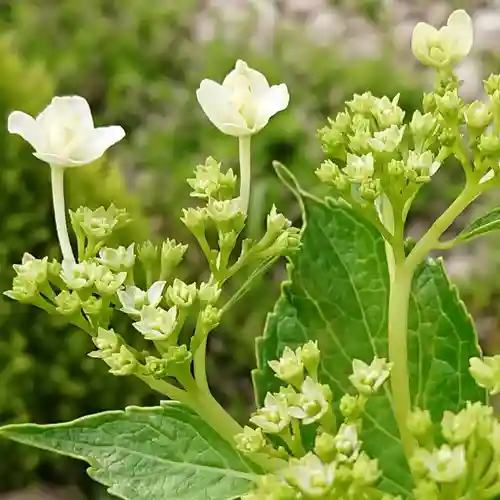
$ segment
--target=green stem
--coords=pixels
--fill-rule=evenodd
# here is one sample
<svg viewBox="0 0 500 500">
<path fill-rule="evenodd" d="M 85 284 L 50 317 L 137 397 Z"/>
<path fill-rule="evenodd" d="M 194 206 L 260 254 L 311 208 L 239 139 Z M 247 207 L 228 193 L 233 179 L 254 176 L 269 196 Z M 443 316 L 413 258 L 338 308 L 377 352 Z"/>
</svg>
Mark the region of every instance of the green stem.
<svg viewBox="0 0 500 500">
<path fill-rule="evenodd" d="M 63 258 L 64 261 L 75 262 L 75 260 L 69 238 L 66 220 L 66 214 L 64 194 L 64 168 L 55 166 L 51 166 L 51 178 L 53 202 L 54 214 L 57 234 Z"/>
<path fill-rule="evenodd" d="M 408 415 L 411 410 L 411 402 L 409 382 L 407 345 L 408 329 L 407 321 L 408 317 L 409 303 L 413 274 L 400 265 L 396 265 L 390 288 L 388 319 L 388 336 L 389 358 L 393 365 L 391 372 L 391 386 L 394 411 L 402 443 L 407 459 L 412 456 L 415 445 L 415 441 L 408 429 L 407 424 Z"/>
<path fill-rule="evenodd" d="M 196 351 L 194 358 L 194 372 L 196 383 L 200 390 L 207 393 L 210 393 L 210 391 L 207 379 L 206 368 L 206 356 L 207 338 L 206 336 Z"/>
<path fill-rule="evenodd" d="M 171 399 L 192 406 L 192 401 L 187 392 L 163 380 L 159 380 L 154 378 L 150 376 L 140 375 L 136 375 L 154 390 L 160 393 L 165 395 Z"/>
<path fill-rule="evenodd" d="M 246 213 L 248 209 L 250 197 L 251 171 L 251 136 L 243 136 L 239 138 L 239 152 L 240 174 L 240 194 L 241 210 Z"/>
</svg>

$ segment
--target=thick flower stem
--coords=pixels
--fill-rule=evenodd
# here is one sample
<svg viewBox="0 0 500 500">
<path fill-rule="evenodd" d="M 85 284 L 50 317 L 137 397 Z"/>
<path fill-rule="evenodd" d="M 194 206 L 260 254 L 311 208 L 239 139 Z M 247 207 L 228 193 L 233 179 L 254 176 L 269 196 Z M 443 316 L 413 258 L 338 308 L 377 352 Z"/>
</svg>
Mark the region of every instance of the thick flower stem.
<svg viewBox="0 0 500 500">
<path fill-rule="evenodd" d="M 394 411 L 405 454 L 408 459 L 412 456 L 415 445 L 415 442 L 407 426 L 408 415 L 411 410 L 411 402 L 409 381 L 407 344 L 408 330 L 408 317 L 409 303 L 413 273 L 407 271 L 404 266 L 398 265 L 394 270 L 390 288 L 388 319 L 388 334 L 389 358 L 393 365 L 391 372 L 391 388 Z"/>
<path fill-rule="evenodd" d="M 57 234 L 63 258 L 63 261 L 75 262 L 74 256 L 69 238 L 66 220 L 66 214 L 64 192 L 64 168 L 55 166 L 51 166 L 51 178 L 53 202 L 55 221 Z"/>
<path fill-rule="evenodd" d="M 241 136 L 239 139 L 239 153 L 240 175 L 240 194 L 241 210 L 246 213 L 248 209 L 250 197 L 251 173 L 251 136 Z"/>
</svg>

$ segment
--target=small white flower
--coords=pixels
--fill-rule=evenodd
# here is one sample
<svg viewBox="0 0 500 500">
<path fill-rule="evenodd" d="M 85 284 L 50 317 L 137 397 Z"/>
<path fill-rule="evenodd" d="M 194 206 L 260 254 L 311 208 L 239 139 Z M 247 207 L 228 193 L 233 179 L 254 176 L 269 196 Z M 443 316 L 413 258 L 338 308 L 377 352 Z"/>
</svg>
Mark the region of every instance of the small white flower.
<svg viewBox="0 0 500 500">
<path fill-rule="evenodd" d="M 291 349 L 287 345 L 283 351 L 281 358 L 278 360 L 273 360 L 268 363 L 270 367 L 275 373 L 278 378 L 286 382 L 296 385 L 300 385 L 303 381 L 304 367 L 300 358 L 300 354 L 298 355 Z"/>
<path fill-rule="evenodd" d="M 334 439 L 335 447 L 337 454 L 338 461 L 355 461 L 359 455 L 361 443 L 358 437 L 358 432 L 357 427 L 353 424 L 342 424 L 339 429 Z"/>
<path fill-rule="evenodd" d="M 416 58 L 423 64 L 437 68 L 441 68 L 453 65 L 457 63 L 468 55 L 472 47 L 473 41 L 473 27 L 471 17 L 463 10 L 456 10 L 448 18 L 447 25 L 439 29 L 423 22 L 418 23 L 414 29 L 412 39 L 412 50 Z"/>
<path fill-rule="evenodd" d="M 94 282 L 98 272 L 98 265 L 93 262 L 86 262 L 76 263 L 64 260 L 62 266 L 61 277 L 68 287 L 73 290 L 77 290 L 91 286 Z"/>
<path fill-rule="evenodd" d="M 413 460 L 425 469 L 430 479 L 439 483 L 444 483 L 453 482 L 459 479 L 464 474 L 467 465 L 464 446 L 462 445 L 451 448 L 447 445 L 443 445 L 441 448 L 430 451 L 422 448 L 418 450 Z"/>
<path fill-rule="evenodd" d="M 135 286 L 128 286 L 123 290 L 118 290 L 117 294 L 122 306 L 121 311 L 133 317 L 138 317 L 145 306 L 150 306 L 154 307 L 158 306 L 161 301 L 163 295 L 163 291 L 166 283 L 165 281 L 155 281 L 146 292 Z"/>
<path fill-rule="evenodd" d="M 358 359 L 354 359 L 352 363 L 353 369 L 353 374 L 348 377 L 350 381 L 361 394 L 365 394 L 367 395 L 375 393 L 388 378 L 392 367 L 392 363 L 388 363 L 384 358 L 379 358 L 375 357 L 370 365 L 369 365 Z"/>
<path fill-rule="evenodd" d="M 15 111 L 10 114 L 8 120 L 8 132 L 19 135 L 32 145 L 35 150 L 34 155 L 53 166 L 67 167 L 84 165 L 92 162 L 101 157 L 108 148 L 122 139 L 125 133 L 122 127 L 118 126 L 101 127 L 95 128 L 90 108 L 86 100 L 78 96 L 65 96 L 63 97 L 54 97 L 51 102 L 35 119 L 26 113 L 19 111 Z"/>
<path fill-rule="evenodd" d="M 17 274 L 17 275 L 39 284 L 43 283 L 47 279 L 48 261 L 48 257 L 44 257 L 43 259 L 37 259 L 27 252 L 23 255 L 21 264 L 14 264 L 13 267 Z"/>
<path fill-rule="evenodd" d="M 400 144 L 404 136 L 405 126 L 399 127 L 395 125 L 391 125 L 391 126 L 383 130 L 375 132 L 373 137 L 368 142 L 371 147 L 374 151 L 381 152 L 386 152 L 390 153 L 394 151 Z"/>
<path fill-rule="evenodd" d="M 297 404 L 289 406 L 289 414 L 293 417 L 301 420 L 304 425 L 313 423 L 321 419 L 329 409 L 329 401 L 331 394 L 328 386 L 324 386 L 316 382 L 308 376 L 302 384 L 301 394 L 297 395 Z"/>
<path fill-rule="evenodd" d="M 120 246 L 117 248 L 104 248 L 99 251 L 99 261 L 113 271 L 117 272 L 129 269 L 133 267 L 135 261 L 134 246 L 134 242 L 126 248 L 124 246 Z"/>
<path fill-rule="evenodd" d="M 291 459 L 289 468 L 285 473 L 285 477 L 288 483 L 297 488 L 308 498 L 324 498 L 332 488 L 335 477 L 335 464 L 324 464 L 314 453 L 310 453 L 299 459 Z"/>
<path fill-rule="evenodd" d="M 290 423 L 290 418 L 288 410 L 288 406 L 284 397 L 268 393 L 265 398 L 263 407 L 258 410 L 250 419 L 250 421 L 262 429 L 266 433 L 281 433 Z"/>
<path fill-rule="evenodd" d="M 99 293 L 103 295 L 114 295 L 124 282 L 127 276 L 127 272 L 114 273 L 104 266 L 98 266 L 95 273 L 94 280 L 95 286 Z"/>
<path fill-rule="evenodd" d="M 226 134 L 239 137 L 253 134 L 261 130 L 268 122 L 271 117 L 288 106 L 289 100 L 288 88 L 285 84 L 270 86 L 264 75 L 248 66 L 244 61 L 238 60 L 234 69 L 225 78 L 222 85 L 212 80 L 204 79 L 196 93 L 198 101 L 206 115 L 219 130 Z"/>
<path fill-rule="evenodd" d="M 140 316 L 140 321 L 133 323 L 133 325 L 146 339 L 153 340 L 166 340 L 174 331 L 177 324 L 177 308 L 173 307 L 168 310 L 151 306 L 145 306 L 142 310 Z"/>
<path fill-rule="evenodd" d="M 365 155 L 358 156 L 348 153 L 347 156 L 347 164 L 343 170 L 346 175 L 353 181 L 358 182 L 362 182 L 372 178 L 374 171 L 374 162 L 372 152 Z"/>
</svg>

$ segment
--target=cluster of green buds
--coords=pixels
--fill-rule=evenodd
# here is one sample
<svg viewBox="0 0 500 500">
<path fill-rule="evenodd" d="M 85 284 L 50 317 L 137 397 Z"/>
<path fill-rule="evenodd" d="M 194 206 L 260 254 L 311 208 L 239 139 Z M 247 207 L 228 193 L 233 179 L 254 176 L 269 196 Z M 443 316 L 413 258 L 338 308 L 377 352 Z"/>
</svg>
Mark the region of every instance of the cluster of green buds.
<svg viewBox="0 0 500 500">
<path fill-rule="evenodd" d="M 69 213 L 78 249 L 78 259 L 48 262 L 48 258 L 38 259 L 26 253 L 21 264 L 14 266 L 16 273 L 12 289 L 5 293 L 13 299 L 42 308 L 52 314 L 62 315 L 68 322 L 90 333 L 97 349 L 90 356 L 103 359 L 114 375 L 135 375 L 152 384 L 154 380 L 175 382 L 175 390 L 180 385 L 187 391 L 195 386 L 191 371 L 192 362 L 199 348 L 204 351 L 208 334 L 218 326 L 223 313 L 231 304 L 219 305 L 223 284 L 244 267 L 262 272 L 278 257 L 296 249 L 299 244 L 299 231 L 273 207 L 267 219 L 267 230 L 259 241 L 243 240 L 239 257 L 232 257 L 246 220 L 246 211 L 240 207 L 239 199 L 234 197 L 236 177 L 232 171 L 222 172 L 220 164 L 210 157 L 206 163 L 197 167 L 194 178 L 188 181 L 193 189 L 192 196 L 206 201 L 204 207 L 185 209 L 182 220 L 198 241 L 208 261 L 211 273 L 206 282 L 188 284 L 174 275 L 189 246 L 168 239 L 159 246 L 149 241 L 115 248 L 105 246 L 112 233 L 129 221 L 126 211 L 113 207 L 93 209 L 81 208 Z M 111 328 L 114 313 L 121 313 L 130 317 L 132 329 L 153 345 L 146 351 L 134 348 L 134 338 L 130 342 Z M 218 243 L 214 249 L 210 246 L 214 233 Z M 186 335 L 187 325 L 193 325 L 192 331 Z"/>
<path fill-rule="evenodd" d="M 295 350 L 286 346 L 280 359 L 269 363 L 277 378 L 284 384 L 277 393 L 267 393 L 263 405 L 249 418 L 254 427 L 246 426 L 236 439 L 238 449 L 251 457 L 267 459 L 275 471 L 260 478 L 255 491 L 245 496 L 245 500 L 351 499 L 359 495 L 360 498 L 390 500 L 392 496 L 383 494 L 376 486 L 381 474 L 376 460 L 372 459 L 362 448 L 361 436 L 365 406 L 371 395 L 375 394 L 390 375 L 391 364 L 382 359 L 375 358 L 370 365 L 358 360 L 353 360 L 353 372 L 350 378 L 356 393 L 343 395 L 337 403 L 343 420 L 338 424 L 335 413 L 333 395 L 328 385 L 321 384 L 319 380 L 320 353 L 317 343 L 311 341 Z"/>
<path fill-rule="evenodd" d="M 413 492 L 415 500 L 439 500 L 445 498 L 457 498 L 492 499 L 500 496 L 500 424 L 493 413 L 493 408 L 479 402 L 473 403 L 469 402 L 466 407 L 457 413 L 445 411 L 442 417 L 439 436 L 428 411 L 418 409 L 409 415 L 408 428 L 417 441 L 419 446 L 410 461 L 410 465 L 416 486 Z"/>
</svg>

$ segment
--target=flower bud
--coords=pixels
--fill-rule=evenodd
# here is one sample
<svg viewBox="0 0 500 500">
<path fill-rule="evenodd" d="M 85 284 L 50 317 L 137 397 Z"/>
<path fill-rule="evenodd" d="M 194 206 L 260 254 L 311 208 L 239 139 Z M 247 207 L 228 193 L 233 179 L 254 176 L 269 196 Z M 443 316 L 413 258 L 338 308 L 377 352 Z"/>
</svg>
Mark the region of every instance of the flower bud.
<svg viewBox="0 0 500 500">
<path fill-rule="evenodd" d="M 463 100 L 459 97 L 457 89 L 452 91 L 446 91 L 443 96 L 436 95 L 435 98 L 437 107 L 439 111 L 444 118 L 457 119 L 460 111 L 464 105 Z"/>
<path fill-rule="evenodd" d="M 354 483 L 358 485 L 370 486 L 377 482 L 381 475 L 377 460 L 371 459 L 364 453 L 360 453 L 359 457 L 356 460 L 353 465 L 352 472 L 352 478 Z"/>
<path fill-rule="evenodd" d="M 425 480 L 419 481 L 413 491 L 413 493 L 415 500 L 441 500 L 442 498 L 440 490 L 437 484 L 434 481 Z"/>
<path fill-rule="evenodd" d="M 383 358 L 379 358 L 375 357 L 370 365 L 369 365 L 358 359 L 354 359 L 352 363 L 353 369 L 353 374 L 348 377 L 351 382 L 359 392 L 361 394 L 369 395 L 375 393 L 388 378 L 393 364 L 388 362 Z"/>
<path fill-rule="evenodd" d="M 370 115 L 377 99 L 370 92 L 366 92 L 360 95 L 355 93 L 352 100 L 346 102 L 347 106 L 355 113 L 363 115 Z"/>
<path fill-rule="evenodd" d="M 114 353 L 107 357 L 103 360 L 108 364 L 110 368 L 109 372 L 115 375 L 120 376 L 124 376 L 133 374 L 138 370 L 139 364 L 136 359 L 132 352 L 124 345 L 122 345 L 118 353 Z"/>
<path fill-rule="evenodd" d="M 315 378 L 317 375 L 317 371 L 319 366 L 320 360 L 320 352 L 317 341 L 309 341 L 305 344 L 297 349 L 297 358 L 299 355 L 303 365 L 311 376 L 311 377 Z"/>
<path fill-rule="evenodd" d="M 329 463 L 334 461 L 337 452 L 336 449 L 336 442 L 334 436 L 326 432 L 322 432 L 322 433 L 316 436 L 315 442 L 314 451 L 318 457 L 325 463 Z"/>
<path fill-rule="evenodd" d="M 172 270 L 180 264 L 186 251 L 187 251 L 188 245 L 183 245 L 178 243 L 172 239 L 168 239 L 162 243 L 160 252 L 161 268 L 161 274 L 164 279 L 168 277 Z"/>
<path fill-rule="evenodd" d="M 145 362 L 145 369 L 146 373 L 156 378 L 175 377 L 178 372 L 184 368 L 188 369 L 192 359 L 192 356 L 186 345 L 170 345 L 166 352 L 162 354 L 162 358 L 158 358 L 154 356 L 147 356 Z"/>
<path fill-rule="evenodd" d="M 110 356 L 111 354 L 119 352 L 120 345 L 120 341 L 113 329 L 107 330 L 100 327 L 99 326 L 97 336 L 92 338 L 93 341 L 98 350 L 92 352 L 87 355 L 94 358 L 100 358 L 104 359 Z"/>
<path fill-rule="evenodd" d="M 153 268 L 157 264 L 158 256 L 158 247 L 149 240 L 142 242 L 139 246 L 138 244 L 137 254 L 139 259 L 145 268 Z"/>
<path fill-rule="evenodd" d="M 205 208 L 190 208 L 186 209 L 183 209 L 183 216 L 181 220 L 188 229 L 195 235 L 200 235 L 205 233 L 206 224 L 207 218 L 207 212 Z"/>
<path fill-rule="evenodd" d="M 320 181 L 337 189 L 342 192 L 350 189 L 350 184 L 347 178 L 340 170 L 337 164 L 334 163 L 330 160 L 325 160 L 321 165 L 314 173 L 319 177 Z"/>
<path fill-rule="evenodd" d="M 481 359 L 477 357 L 470 358 L 469 363 L 469 371 L 478 385 L 484 388 L 492 395 L 500 393 L 500 355 L 493 356 L 486 356 Z"/>
<path fill-rule="evenodd" d="M 110 236 L 113 231 L 128 223 L 130 219 L 126 210 L 117 208 L 112 204 L 106 209 L 102 206 L 95 210 L 92 210 L 86 207 L 80 207 L 77 211 L 72 214 L 72 221 L 75 226 L 77 223 L 87 236 L 89 238 L 96 240 L 102 240 Z"/>
<path fill-rule="evenodd" d="M 287 346 L 284 349 L 281 357 L 278 361 L 274 360 L 267 362 L 278 378 L 297 387 L 301 387 L 303 382 L 304 370 L 304 366 L 301 359 L 300 352 L 295 353 L 295 352 Z"/>
<path fill-rule="evenodd" d="M 239 198 L 220 201 L 216 200 L 212 200 L 207 204 L 206 211 L 208 216 L 215 224 L 219 231 L 229 231 L 233 230 L 239 233 L 243 229 L 246 218 L 246 213 L 241 210 L 241 204 Z"/>
<path fill-rule="evenodd" d="M 479 144 L 479 150 L 485 155 L 497 156 L 500 155 L 500 137 L 495 134 L 487 133 L 489 134 L 483 134 L 480 139 Z"/>
<path fill-rule="evenodd" d="M 328 125 L 318 130 L 318 136 L 320 140 L 323 151 L 328 155 L 332 157 L 337 157 L 341 156 L 347 142 L 347 135 L 349 132 L 351 124 L 351 119 L 348 113 L 342 112 L 337 114 L 335 120 L 328 119 Z"/>
<path fill-rule="evenodd" d="M 464 444 L 474 431 L 476 426 L 474 414 L 466 410 L 462 410 L 457 414 L 447 411 L 444 412 L 441 424 L 442 433 L 444 438 L 451 444 Z"/>
<path fill-rule="evenodd" d="M 186 285 L 183 281 L 176 278 L 171 286 L 167 287 L 166 296 L 167 300 L 172 306 L 176 306 L 180 308 L 184 308 L 189 307 L 193 304 L 196 299 L 197 295 L 197 288 L 195 283 L 189 284 L 191 285 Z"/>
<path fill-rule="evenodd" d="M 388 128 L 394 126 L 398 127 L 402 125 L 404 119 L 405 113 L 398 105 L 400 94 L 397 94 L 392 101 L 387 97 L 385 96 L 376 100 L 373 108 L 372 109 L 372 113 L 381 128 Z"/>
<path fill-rule="evenodd" d="M 413 412 L 409 413 L 407 420 L 407 426 L 410 433 L 416 438 L 420 441 L 425 440 L 432 434 L 432 423 L 431 416 L 428 410 L 422 410 L 417 408 Z"/>
<path fill-rule="evenodd" d="M 491 96 L 496 92 L 499 91 L 500 93 L 500 75 L 492 74 L 485 80 L 484 81 L 484 88 L 487 94 Z"/>
<path fill-rule="evenodd" d="M 21 275 L 22 276 L 16 276 L 13 281 L 12 289 L 4 292 L 4 296 L 5 295 L 14 300 L 18 301 L 22 303 L 31 303 L 39 295 L 38 288 L 37 284 L 33 281 L 28 279 Z"/>
<path fill-rule="evenodd" d="M 242 433 L 237 434 L 234 438 L 236 442 L 236 447 L 240 452 L 245 453 L 257 453 L 263 450 L 266 446 L 266 439 L 261 429 L 259 428 L 255 429 L 245 426 Z"/>
<path fill-rule="evenodd" d="M 127 276 L 127 272 L 122 272 L 115 274 L 110 271 L 104 266 L 99 266 L 95 274 L 94 281 L 95 286 L 97 290 L 101 295 L 105 296 L 109 296 L 114 295 L 124 282 Z"/>
<path fill-rule="evenodd" d="M 416 110 L 413 115 L 412 119 L 410 123 L 410 129 L 415 138 L 423 140 L 430 136 L 435 129 L 437 124 L 436 118 L 430 113 L 423 114 L 418 110 Z"/>
<path fill-rule="evenodd" d="M 441 448 L 431 451 L 422 448 L 418 449 L 411 461 L 413 467 L 425 469 L 429 478 L 438 483 L 450 483 L 456 481 L 462 477 L 466 470 L 467 462 L 466 464 L 465 450 L 462 445 L 451 448 L 447 445 L 443 445 Z"/>
<path fill-rule="evenodd" d="M 435 161 L 431 151 L 424 151 L 422 154 L 412 150 L 409 151 L 404 172 L 406 178 L 409 182 L 420 183 L 429 182 L 432 176 L 436 173 L 440 166 L 440 163 Z"/>
<path fill-rule="evenodd" d="M 62 290 L 55 298 L 54 301 L 56 305 L 56 310 L 61 314 L 65 316 L 71 316 L 77 312 L 79 312 L 81 307 L 81 301 L 79 297 L 77 292 L 70 292 L 66 290 Z"/>
<path fill-rule="evenodd" d="M 349 149 L 359 155 L 362 155 L 370 151 L 369 140 L 373 137 L 370 128 L 370 121 L 367 119 L 358 115 L 353 118 L 352 127 L 353 133 L 349 137 Z"/>
<path fill-rule="evenodd" d="M 362 156 L 358 156 L 348 153 L 347 156 L 347 164 L 343 170 L 345 174 L 349 177 L 351 181 L 360 183 L 366 180 L 370 180 L 374 173 L 374 162 L 373 157 L 371 153 Z"/>
<path fill-rule="evenodd" d="M 276 206 L 273 204 L 272 208 L 267 218 L 267 231 L 268 233 L 277 235 L 283 231 L 291 226 L 291 222 L 282 214 L 277 212 Z"/>
<path fill-rule="evenodd" d="M 48 268 L 48 257 L 44 257 L 43 259 L 37 259 L 30 254 L 26 252 L 23 256 L 21 264 L 14 264 L 13 267 L 17 274 L 39 285 L 43 283 L 47 280 Z"/>
<path fill-rule="evenodd" d="M 208 304 L 213 305 L 217 302 L 220 297 L 221 293 L 221 289 L 217 282 L 212 283 L 201 283 L 199 288 L 198 295 L 200 302 L 206 305 Z"/>
<path fill-rule="evenodd" d="M 356 424 L 342 424 L 339 429 L 334 439 L 335 443 L 335 447 L 337 454 L 337 460 L 341 462 L 353 462 L 358 458 L 361 446 L 361 442 L 358 437 L 358 430 Z"/>
<path fill-rule="evenodd" d="M 369 202 L 373 202 L 377 198 L 378 198 L 381 193 L 381 184 L 380 179 L 370 179 L 363 181 L 360 185 L 359 190 L 359 194 L 361 198 Z"/>
<path fill-rule="evenodd" d="M 483 129 L 487 128 L 490 124 L 493 118 L 493 116 L 489 106 L 479 101 L 475 101 L 467 106 L 464 110 L 464 115 L 465 121 L 468 126 L 473 129 Z"/>
<path fill-rule="evenodd" d="M 392 125 L 388 128 L 374 133 L 374 137 L 369 140 L 368 142 L 373 151 L 381 153 L 392 153 L 398 148 L 404 136 L 405 126 L 399 127 L 395 125 Z"/>
<path fill-rule="evenodd" d="M 126 248 L 124 246 L 120 246 L 117 248 L 104 248 L 99 251 L 99 262 L 110 269 L 115 272 L 125 271 L 133 267 L 135 262 L 134 245 L 134 242 Z"/>
<path fill-rule="evenodd" d="M 86 315 L 91 316 L 98 316 L 101 314 L 103 303 L 101 299 L 95 296 L 91 295 L 88 299 L 82 302 L 82 308 Z"/>
<path fill-rule="evenodd" d="M 341 398 L 339 407 L 341 414 L 345 417 L 346 421 L 353 421 L 357 420 L 361 417 L 363 412 L 365 408 L 366 399 L 358 395 L 354 396 L 346 394 Z"/>
<path fill-rule="evenodd" d="M 221 164 L 211 157 L 208 157 L 204 165 L 197 165 L 195 172 L 195 178 L 186 180 L 193 190 L 190 196 L 208 199 L 212 198 L 219 199 L 226 199 L 234 196 L 236 181 L 236 177 L 230 168 L 225 174 L 221 172 Z"/>
<path fill-rule="evenodd" d="M 204 332 L 209 332 L 215 329 L 219 324 L 221 319 L 222 313 L 221 309 L 219 309 L 210 305 L 208 305 L 200 312 L 198 320 L 201 327 Z"/>
</svg>

